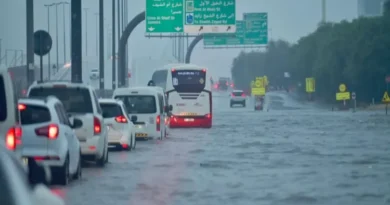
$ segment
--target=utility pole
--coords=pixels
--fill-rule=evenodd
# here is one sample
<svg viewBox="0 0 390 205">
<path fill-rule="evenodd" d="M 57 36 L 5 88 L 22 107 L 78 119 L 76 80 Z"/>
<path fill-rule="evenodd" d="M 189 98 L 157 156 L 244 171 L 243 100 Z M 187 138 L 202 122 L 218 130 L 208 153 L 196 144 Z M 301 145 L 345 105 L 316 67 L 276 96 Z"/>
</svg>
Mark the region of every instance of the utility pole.
<svg viewBox="0 0 390 205">
<path fill-rule="evenodd" d="M 88 34 L 87 36 L 88 32 L 88 12 L 89 8 L 84 8 L 85 14 L 85 55 L 88 56 Z"/>
<path fill-rule="evenodd" d="M 99 72 L 100 82 L 99 86 L 102 91 L 104 88 L 104 58 L 105 60 L 104 55 L 104 4 L 103 0 L 99 0 L 99 41 Z"/>
<path fill-rule="evenodd" d="M 50 4 L 46 5 L 47 4 L 43 5 L 47 8 L 47 14 L 48 32 L 50 35 L 50 7 L 56 5 L 54 4 Z M 51 62 L 50 51 L 48 54 L 48 71 L 49 79 L 50 81 L 51 73 Z"/>
<path fill-rule="evenodd" d="M 115 46 L 116 42 L 115 35 L 115 23 L 116 25 L 115 16 L 116 18 L 115 9 L 115 0 L 112 0 L 112 58 L 111 56 L 112 62 L 112 88 L 113 90 L 116 89 L 116 50 Z"/>
<path fill-rule="evenodd" d="M 27 67 L 26 65 L 27 78 L 28 86 L 33 83 L 35 79 L 34 58 L 34 30 L 34 5 L 33 0 L 26 0 L 26 39 L 27 45 L 26 50 L 27 54 Z"/>
<path fill-rule="evenodd" d="M 95 48 L 96 52 L 96 56 L 98 56 L 99 50 L 99 46 L 97 45 L 99 45 L 98 41 L 99 37 L 99 13 L 96 13 L 94 14 L 96 18 L 96 33 L 95 31 L 96 35 L 96 40 L 95 44 L 96 44 L 95 46 L 96 50 Z"/>
<path fill-rule="evenodd" d="M 71 0 L 71 55 L 71 74 L 72 82 L 82 82 L 82 27 L 82 0 Z"/>
</svg>

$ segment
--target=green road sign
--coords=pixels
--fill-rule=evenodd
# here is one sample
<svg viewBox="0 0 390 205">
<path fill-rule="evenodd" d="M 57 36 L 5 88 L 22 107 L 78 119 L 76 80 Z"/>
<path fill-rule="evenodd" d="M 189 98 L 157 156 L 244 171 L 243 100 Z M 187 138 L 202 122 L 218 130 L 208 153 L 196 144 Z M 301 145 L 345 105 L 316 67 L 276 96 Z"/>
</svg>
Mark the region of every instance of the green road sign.
<svg viewBox="0 0 390 205">
<path fill-rule="evenodd" d="M 185 3 L 184 8 L 185 17 L 184 15 L 184 32 L 187 33 L 234 33 L 236 30 L 236 0 L 184 0 Z"/>
<path fill-rule="evenodd" d="M 245 35 L 245 44 L 267 44 L 268 42 L 268 14 L 266 13 L 244 13 L 244 20 L 246 23 L 245 30 L 246 28 Z"/>
<path fill-rule="evenodd" d="M 146 12 L 145 16 L 146 24 L 146 33 L 174 33 L 183 32 L 183 17 L 184 19 L 183 10 L 183 0 L 146 0 Z"/>
<path fill-rule="evenodd" d="M 267 13 L 248 13 L 244 15 L 244 21 L 236 20 L 236 30 L 235 37 L 230 37 L 226 34 L 204 34 L 203 42 L 204 46 L 216 46 L 239 45 L 260 45 L 268 43 L 268 20 Z"/>
</svg>

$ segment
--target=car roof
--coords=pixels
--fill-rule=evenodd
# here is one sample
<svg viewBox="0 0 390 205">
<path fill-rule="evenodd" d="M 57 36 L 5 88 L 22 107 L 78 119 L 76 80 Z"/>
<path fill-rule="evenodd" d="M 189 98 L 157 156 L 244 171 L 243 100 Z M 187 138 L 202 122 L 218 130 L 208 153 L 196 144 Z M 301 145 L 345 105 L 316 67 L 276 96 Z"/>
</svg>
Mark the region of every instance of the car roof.
<svg viewBox="0 0 390 205">
<path fill-rule="evenodd" d="M 81 82 L 79 83 L 67 81 L 47 81 L 41 82 L 35 81 L 30 87 L 30 89 L 33 88 L 39 87 L 44 88 L 56 86 L 62 86 L 72 88 L 80 88 L 89 89 L 93 89 L 93 87 L 89 85 L 85 84 Z"/>
<path fill-rule="evenodd" d="M 120 100 L 108 98 L 102 98 L 97 101 L 100 103 L 105 103 L 109 104 L 107 103 L 116 104 L 123 105 L 123 102 Z"/>
<path fill-rule="evenodd" d="M 138 86 L 140 87 L 123 88 L 118 88 L 115 90 L 114 91 L 114 95 L 118 94 L 119 93 L 124 94 L 124 93 L 128 94 L 132 94 L 129 92 L 138 92 L 152 94 L 156 94 L 160 91 L 156 89 L 155 90 L 155 86 Z"/>
<path fill-rule="evenodd" d="M 45 98 L 20 98 L 18 101 L 18 103 L 26 104 L 30 104 L 37 105 L 46 106 L 51 102 L 55 103 L 60 102 L 56 97 L 52 96 L 49 96 Z"/>
</svg>

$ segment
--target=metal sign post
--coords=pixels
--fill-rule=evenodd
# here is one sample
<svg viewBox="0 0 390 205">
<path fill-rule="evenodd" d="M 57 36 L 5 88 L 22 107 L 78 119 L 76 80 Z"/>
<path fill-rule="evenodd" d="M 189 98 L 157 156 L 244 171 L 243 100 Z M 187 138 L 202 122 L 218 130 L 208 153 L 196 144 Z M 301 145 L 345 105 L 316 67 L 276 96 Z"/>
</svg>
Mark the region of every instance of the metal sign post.
<svg viewBox="0 0 390 205">
<path fill-rule="evenodd" d="M 354 102 L 354 105 L 353 112 L 356 112 L 356 93 L 354 92 L 352 92 L 352 98 Z"/>
</svg>

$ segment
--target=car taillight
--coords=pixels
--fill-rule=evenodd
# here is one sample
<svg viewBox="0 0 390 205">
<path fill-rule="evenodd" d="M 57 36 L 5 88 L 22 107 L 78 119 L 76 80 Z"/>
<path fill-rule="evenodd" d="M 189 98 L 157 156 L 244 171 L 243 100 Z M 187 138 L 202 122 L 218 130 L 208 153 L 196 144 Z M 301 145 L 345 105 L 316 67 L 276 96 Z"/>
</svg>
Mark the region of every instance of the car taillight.
<svg viewBox="0 0 390 205">
<path fill-rule="evenodd" d="M 125 116 L 121 115 L 116 117 L 115 116 L 115 121 L 119 123 L 127 123 L 128 122 Z"/>
<path fill-rule="evenodd" d="M 19 127 L 11 127 L 8 131 L 6 135 L 6 145 L 7 149 L 11 150 L 15 150 L 17 146 L 21 144 L 22 129 Z"/>
<path fill-rule="evenodd" d="M 241 96 L 244 97 L 246 96 L 244 92 Z"/>
<path fill-rule="evenodd" d="M 95 116 L 93 122 L 94 120 L 94 132 L 95 136 L 96 134 L 100 134 L 101 132 L 101 124 L 100 120 L 96 117 Z"/>
<path fill-rule="evenodd" d="M 43 127 L 35 129 L 35 132 L 37 136 L 44 136 L 49 138 L 50 139 L 57 139 L 59 133 L 59 129 L 58 125 L 54 124 L 50 124 L 50 125 Z"/>
<path fill-rule="evenodd" d="M 208 119 L 212 118 L 211 117 L 211 114 L 207 114 L 204 116 Z"/>
<path fill-rule="evenodd" d="M 234 97 L 236 96 L 232 93 L 231 96 Z"/>
<path fill-rule="evenodd" d="M 160 119 L 161 121 L 160 116 L 159 114 L 156 118 L 156 130 L 159 131 L 160 131 Z"/>
</svg>

